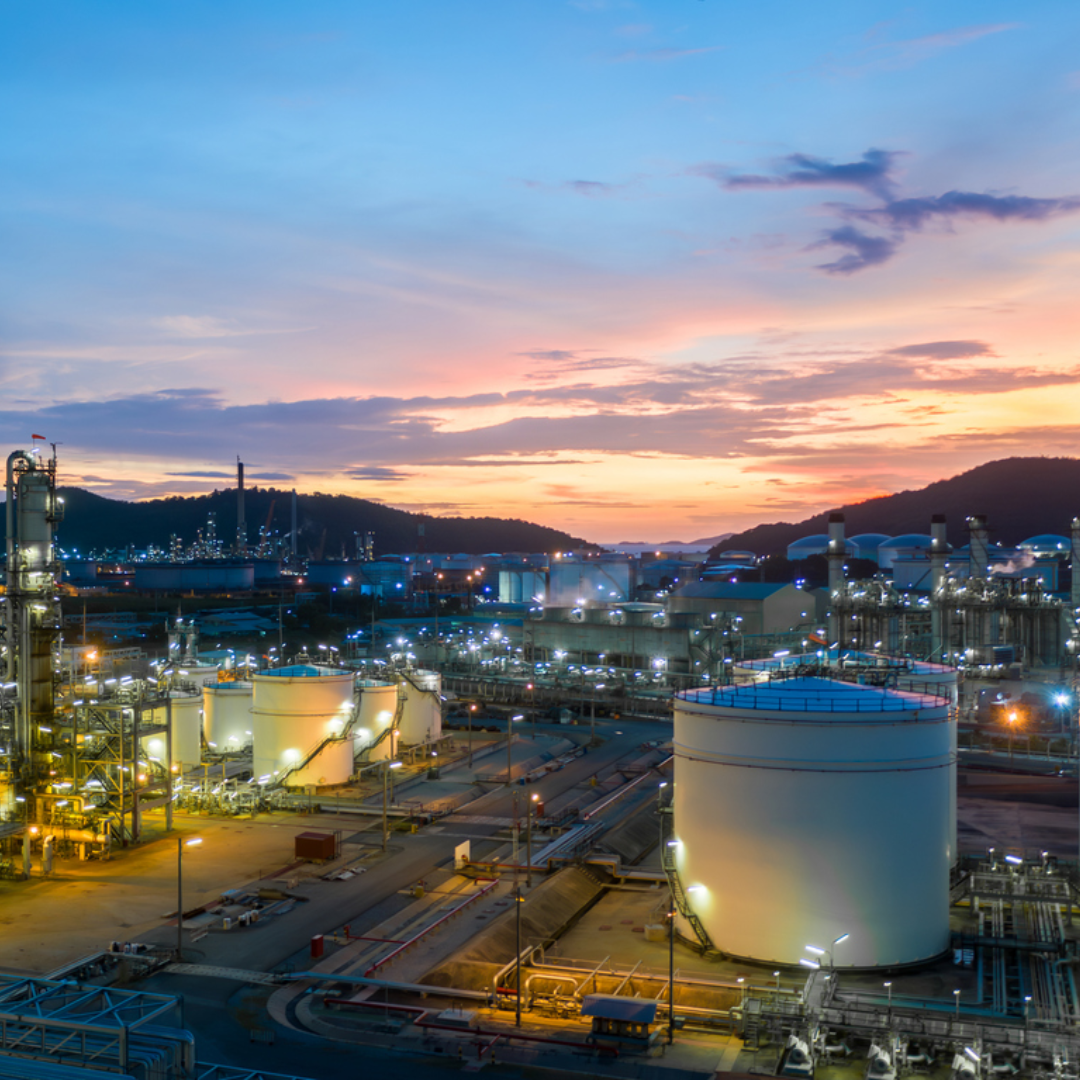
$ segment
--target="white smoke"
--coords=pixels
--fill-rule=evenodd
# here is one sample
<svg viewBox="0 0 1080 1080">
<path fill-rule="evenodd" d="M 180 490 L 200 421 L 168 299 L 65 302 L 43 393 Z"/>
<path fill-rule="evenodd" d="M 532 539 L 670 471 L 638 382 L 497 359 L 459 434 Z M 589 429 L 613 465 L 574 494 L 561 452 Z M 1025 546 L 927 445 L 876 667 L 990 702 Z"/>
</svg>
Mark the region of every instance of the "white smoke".
<svg viewBox="0 0 1080 1080">
<path fill-rule="evenodd" d="M 1028 551 L 1024 551 L 1015 557 L 1003 563 L 997 563 L 991 566 L 988 571 L 988 577 L 996 574 L 1007 575 L 1012 575 L 1022 570 L 1027 569 L 1034 565 L 1036 561 L 1035 555 Z"/>
</svg>

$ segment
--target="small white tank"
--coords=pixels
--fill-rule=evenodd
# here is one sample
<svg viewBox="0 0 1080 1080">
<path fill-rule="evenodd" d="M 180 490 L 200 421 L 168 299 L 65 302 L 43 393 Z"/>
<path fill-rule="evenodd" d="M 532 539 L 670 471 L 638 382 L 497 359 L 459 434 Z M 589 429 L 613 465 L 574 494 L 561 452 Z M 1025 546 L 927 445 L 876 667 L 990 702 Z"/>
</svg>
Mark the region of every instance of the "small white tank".
<svg viewBox="0 0 1080 1080">
<path fill-rule="evenodd" d="M 219 751 L 235 751 L 251 745 L 253 728 L 251 715 L 253 686 L 252 682 L 215 682 L 205 684 L 203 688 L 203 733 L 208 746 Z"/>
<path fill-rule="evenodd" d="M 254 675 L 252 704 L 253 772 L 256 778 L 267 776 L 293 786 L 342 784 L 352 775 L 354 756 L 353 737 L 333 738 L 344 732 L 353 715 L 353 673 L 308 665 L 293 665 Z"/>
<path fill-rule="evenodd" d="M 401 742 L 407 745 L 415 745 L 441 737 L 442 721 L 441 677 L 438 672 L 420 670 L 403 674 L 400 689 L 405 701 L 399 728 Z"/>
<path fill-rule="evenodd" d="M 170 705 L 168 711 L 163 704 L 143 711 L 143 724 L 166 725 L 167 715 L 171 710 L 172 732 L 172 760 L 169 764 L 184 767 L 200 764 L 202 756 L 201 734 L 202 730 L 201 695 L 172 691 L 170 695 Z M 168 745 L 166 732 L 144 736 L 140 740 L 146 753 L 162 762 L 167 762 Z"/>
<path fill-rule="evenodd" d="M 380 738 L 392 726 L 398 705 L 398 685 L 370 680 L 362 680 L 357 683 L 359 694 L 358 714 L 354 730 L 354 749 L 358 754 L 368 747 L 373 747 L 367 760 L 374 762 L 389 758 L 394 755 L 396 739 L 393 735 Z"/>
</svg>

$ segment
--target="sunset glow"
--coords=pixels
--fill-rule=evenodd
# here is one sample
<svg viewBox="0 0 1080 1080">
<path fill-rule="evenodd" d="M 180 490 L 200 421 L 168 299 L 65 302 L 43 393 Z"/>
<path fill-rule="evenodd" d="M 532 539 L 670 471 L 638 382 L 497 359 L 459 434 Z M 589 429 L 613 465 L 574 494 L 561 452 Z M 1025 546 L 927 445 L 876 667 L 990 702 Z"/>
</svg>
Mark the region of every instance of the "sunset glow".
<svg viewBox="0 0 1080 1080">
<path fill-rule="evenodd" d="M 2 416 L 11 449 L 40 432 L 59 444 L 62 481 L 126 499 L 231 487 L 238 454 L 252 483 L 351 494 L 429 513 L 522 517 L 596 541 L 696 539 L 928 483 L 998 457 L 1079 454 L 1080 65 L 1075 48 L 1080 12 L 1072 3 L 733 5 L 711 0 L 549 0 L 371 5 L 330 2 L 135 6 L 104 2 L 13 5 L 0 44 L 6 129 L 0 175 Z"/>
</svg>

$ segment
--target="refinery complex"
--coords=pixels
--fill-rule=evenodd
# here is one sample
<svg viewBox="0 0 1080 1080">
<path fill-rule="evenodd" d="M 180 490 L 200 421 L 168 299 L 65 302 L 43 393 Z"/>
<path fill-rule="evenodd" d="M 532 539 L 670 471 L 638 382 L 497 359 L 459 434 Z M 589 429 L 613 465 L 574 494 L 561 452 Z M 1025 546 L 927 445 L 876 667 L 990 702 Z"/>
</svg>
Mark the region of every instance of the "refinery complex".
<svg viewBox="0 0 1080 1080">
<path fill-rule="evenodd" d="M 370 533 L 336 559 L 299 550 L 295 495 L 288 535 L 248 529 L 238 467 L 236 536 L 163 537 L 157 549 L 78 553 L 65 548 L 57 459 L 33 448 L 7 456 L 0 751 L 0 1076 L 221 1080 L 535 1068 L 632 1077 L 728 1073 L 852 1080 L 1080 1078 L 1077 651 L 1080 647 L 1080 517 L 1067 536 L 1034 536 L 1008 549 L 989 542 L 993 506 L 965 513 L 967 546 L 951 547 L 942 515 L 923 534 L 846 536 L 843 516 L 788 549 L 791 580 L 767 580 L 761 553 L 493 553 L 382 552 Z"/>
</svg>

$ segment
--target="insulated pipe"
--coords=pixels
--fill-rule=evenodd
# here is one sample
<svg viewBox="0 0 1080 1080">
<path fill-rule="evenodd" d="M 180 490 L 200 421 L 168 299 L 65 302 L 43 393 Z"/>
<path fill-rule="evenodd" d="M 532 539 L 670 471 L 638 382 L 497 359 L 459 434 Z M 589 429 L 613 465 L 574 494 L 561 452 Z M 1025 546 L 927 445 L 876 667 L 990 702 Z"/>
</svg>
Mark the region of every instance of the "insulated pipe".
<svg viewBox="0 0 1080 1080">
<path fill-rule="evenodd" d="M 1071 561 L 1072 575 L 1071 600 L 1074 616 L 1080 605 L 1080 516 L 1072 519 L 1071 528 Z"/>
<path fill-rule="evenodd" d="M 970 534 L 970 564 L 969 577 L 974 578 L 986 578 L 989 564 L 987 518 L 983 515 L 974 515 L 967 518 L 967 523 Z"/>
</svg>

